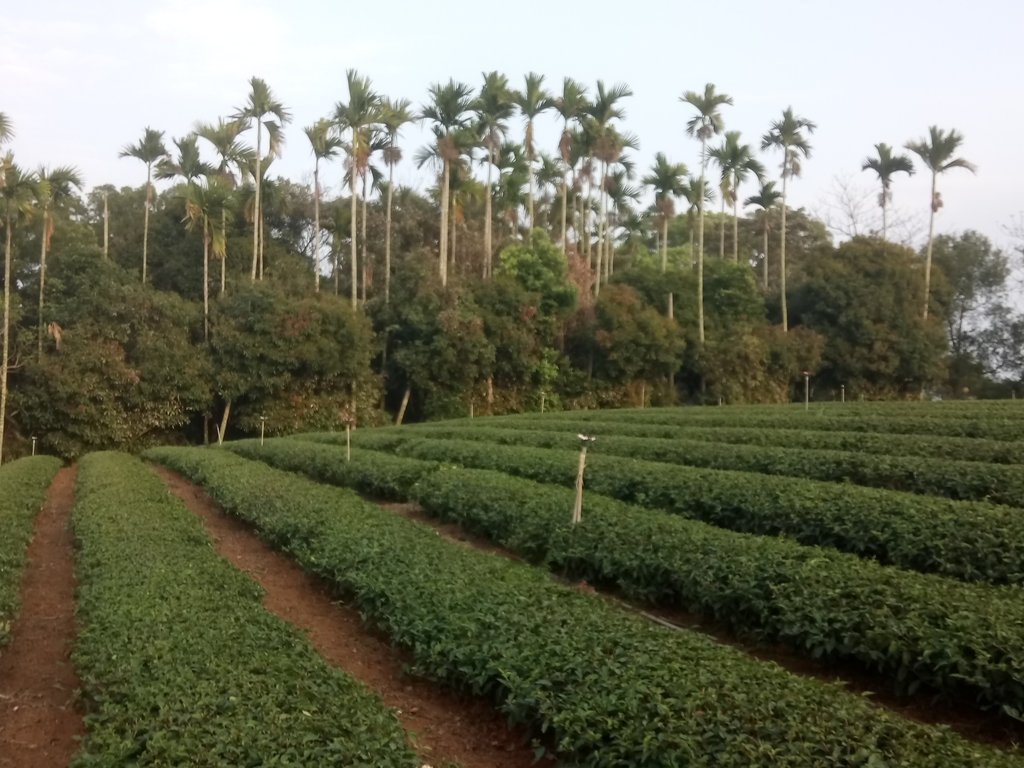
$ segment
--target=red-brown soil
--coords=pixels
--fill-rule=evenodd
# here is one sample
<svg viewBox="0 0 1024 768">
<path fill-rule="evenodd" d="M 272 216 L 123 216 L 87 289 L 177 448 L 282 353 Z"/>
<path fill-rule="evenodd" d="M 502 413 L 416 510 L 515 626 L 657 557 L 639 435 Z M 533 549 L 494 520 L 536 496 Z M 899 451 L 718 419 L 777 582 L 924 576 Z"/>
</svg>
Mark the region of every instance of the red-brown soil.
<svg viewBox="0 0 1024 768">
<path fill-rule="evenodd" d="M 43 508 L 36 521 L 33 539 L 28 550 L 28 563 L 23 577 L 20 610 L 13 623 L 11 642 L 0 656 L 0 768 L 57 768 L 68 765 L 84 732 L 83 721 L 74 699 L 79 681 L 70 659 L 75 633 L 75 585 L 73 559 L 73 538 L 68 523 L 74 500 L 75 467 L 60 469 L 50 488 Z"/>
<path fill-rule="evenodd" d="M 219 553 L 265 588 L 265 608 L 306 632 L 314 648 L 330 663 L 358 679 L 396 711 L 418 755 L 435 768 L 451 760 L 467 768 L 525 768 L 534 765 L 533 750 L 526 733 L 509 729 L 504 718 L 489 701 L 460 696 L 436 684 L 409 676 L 403 671 L 410 657 L 364 626 L 357 611 L 339 602 L 328 586 L 264 543 L 247 525 L 220 510 L 203 490 L 174 473 L 158 467 L 154 469 L 172 492 L 202 519 Z"/>
</svg>

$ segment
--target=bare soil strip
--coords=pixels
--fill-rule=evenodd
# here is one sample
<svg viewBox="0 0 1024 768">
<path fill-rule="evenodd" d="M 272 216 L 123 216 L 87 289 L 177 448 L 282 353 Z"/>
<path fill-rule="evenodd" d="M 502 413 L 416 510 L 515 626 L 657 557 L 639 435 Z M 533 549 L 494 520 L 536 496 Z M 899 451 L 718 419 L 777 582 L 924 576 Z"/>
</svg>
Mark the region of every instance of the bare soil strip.
<svg viewBox="0 0 1024 768">
<path fill-rule="evenodd" d="M 436 684 L 405 675 L 404 668 L 411 658 L 365 627 L 356 609 L 338 602 L 327 585 L 266 545 L 245 523 L 223 512 L 202 488 L 161 467 L 153 467 L 169 489 L 203 520 L 219 554 L 259 583 L 266 590 L 265 608 L 306 632 L 313 646 L 329 663 L 344 670 L 379 695 L 388 706 L 396 710 L 405 729 L 412 735 L 414 750 L 434 768 L 453 761 L 466 768 L 525 768 L 550 762 L 533 763 L 534 753 L 525 732 L 509 730 L 504 718 L 489 701 L 459 696 Z"/>
<path fill-rule="evenodd" d="M 70 659 L 75 633 L 75 588 L 72 535 L 68 521 L 74 501 L 75 467 L 59 470 L 50 488 L 43 508 L 36 521 L 34 535 L 28 550 L 28 562 L 22 583 L 21 607 L 12 627 L 12 640 L 0 657 L 0 768 L 57 768 L 68 765 L 77 749 L 85 728 L 74 696 L 80 682 Z"/>
<path fill-rule="evenodd" d="M 1024 725 L 992 713 L 983 713 L 969 706 L 931 700 L 924 693 L 911 700 L 893 694 L 884 678 L 870 674 L 852 664 L 834 664 L 802 656 L 786 646 L 744 641 L 727 628 L 714 622 L 699 614 L 671 608 L 652 608 L 594 588 L 585 582 L 571 584 L 579 590 L 595 594 L 657 623 L 684 631 L 698 631 L 713 637 L 716 641 L 732 646 L 761 661 L 773 662 L 795 674 L 843 684 L 852 693 L 864 695 L 876 705 L 912 720 L 926 724 L 946 725 L 968 739 L 1003 747 L 1024 744 Z M 466 531 L 458 524 L 444 522 L 430 516 L 415 503 L 394 503 L 375 501 L 379 506 L 436 530 L 441 535 L 455 542 L 513 560 L 522 560 L 518 556 L 483 537 Z M 552 574 L 553 578 L 567 584 L 564 579 Z"/>
</svg>

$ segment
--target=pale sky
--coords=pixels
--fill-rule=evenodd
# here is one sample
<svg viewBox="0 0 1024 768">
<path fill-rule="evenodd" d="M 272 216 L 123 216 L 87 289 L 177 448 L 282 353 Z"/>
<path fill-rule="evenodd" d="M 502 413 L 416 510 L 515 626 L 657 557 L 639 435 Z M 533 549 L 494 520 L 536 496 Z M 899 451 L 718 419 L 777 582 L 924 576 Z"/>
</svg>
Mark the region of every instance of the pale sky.
<svg viewBox="0 0 1024 768">
<path fill-rule="evenodd" d="M 727 127 L 754 145 L 786 106 L 818 124 L 803 177 L 791 183 L 790 203 L 823 214 L 840 176 L 873 197 L 877 193 L 873 176 L 859 168 L 878 141 L 897 145 L 926 135 L 929 124 L 958 129 L 966 137 L 961 154 L 979 167 L 977 176 L 958 170 L 939 180 L 945 206 L 937 218 L 937 232 L 977 228 L 1002 246 L 1011 243 L 1004 230 L 1024 209 L 1018 175 L 1024 168 L 1024 101 L 1021 97 L 1024 59 L 1019 37 L 1024 27 L 1024 4 L 1002 0 L 892 0 L 690 3 L 679 0 L 479 3 L 465 0 L 366 2 L 236 0 L 53 0 L 31 3 L 4 3 L 0 15 L 0 110 L 12 119 L 17 134 L 10 145 L 21 165 L 74 164 L 89 184 L 141 185 L 145 172 L 140 162 L 116 157 L 121 146 L 137 140 L 148 125 L 179 137 L 197 122 L 228 115 L 246 99 L 249 76 L 262 76 L 294 115 L 284 153 L 272 171 L 297 181 L 312 178 L 312 158 L 301 128 L 333 112 L 333 104 L 346 98 L 344 71 L 352 67 L 369 76 L 380 93 L 423 103 L 429 83 L 453 77 L 478 87 L 482 71 L 498 69 L 518 86 L 527 70 L 542 73 L 555 91 L 566 74 L 586 83 L 624 81 L 632 87 L 624 127 L 639 136 L 638 167 L 645 172 L 658 150 L 698 171 L 698 145 L 683 133 L 689 111 L 679 94 L 712 82 L 736 101 L 723 111 Z M 895 208 L 916 218 L 919 233 L 926 224 L 929 179 L 923 172 L 910 179 L 900 176 L 894 186 Z M 404 132 L 405 161 L 397 171 L 397 181 L 425 189 L 430 181 L 409 159 L 427 135 L 415 125 Z M 554 115 L 543 118 L 538 140 L 554 152 L 558 129 Z M 324 172 L 326 184 L 336 191 L 342 168 L 338 164 Z M 777 176 L 779 156 L 770 153 L 761 158 Z"/>
</svg>

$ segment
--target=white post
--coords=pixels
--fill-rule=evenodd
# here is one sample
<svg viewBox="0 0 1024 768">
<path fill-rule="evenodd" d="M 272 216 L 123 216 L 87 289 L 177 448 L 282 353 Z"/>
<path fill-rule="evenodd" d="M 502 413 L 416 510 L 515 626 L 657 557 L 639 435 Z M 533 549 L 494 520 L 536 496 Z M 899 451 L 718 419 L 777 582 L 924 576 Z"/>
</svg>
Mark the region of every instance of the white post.
<svg viewBox="0 0 1024 768">
<path fill-rule="evenodd" d="M 805 411 L 809 409 L 809 372 L 805 371 L 804 370 L 803 374 L 805 382 Z"/>
<path fill-rule="evenodd" d="M 841 385 L 841 402 L 845 404 L 845 385 Z"/>
<path fill-rule="evenodd" d="M 31 440 L 32 446 L 31 451 L 31 455 L 34 456 L 36 455 L 36 451 L 37 437 L 32 435 Z"/>
<path fill-rule="evenodd" d="M 578 437 L 581 442 L 581 450 L 579 458 L 578 470 L 575 487 L 576 491 L 575 499 L 571 521 L 574 526 L 582 521 L 582 506 L 587 449 L 590 443 L 594 442 L 597 438 L 579 434 Z"/>
<path fill-rule="evenodd" d="M 264 444 L 265 432 L 265 427 L 266 417 L 261 415 L 260 420 L 260 444 L 261 448 Z"/>
<path fill-rule="evenodd" d="M 346 463 L 351 461 L 351 421 L 346 422 Z"/>
</svg>

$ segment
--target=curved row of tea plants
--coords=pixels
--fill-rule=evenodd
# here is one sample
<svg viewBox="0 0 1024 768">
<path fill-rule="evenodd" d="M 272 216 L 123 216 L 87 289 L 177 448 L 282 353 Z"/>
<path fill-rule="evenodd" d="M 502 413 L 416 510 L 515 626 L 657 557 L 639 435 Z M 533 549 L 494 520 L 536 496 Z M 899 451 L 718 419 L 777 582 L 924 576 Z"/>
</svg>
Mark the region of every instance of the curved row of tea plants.
<svg viewBox="0 0 1024 768">
<path fill-rule="evenodd" d="M 346 461 L 344 450 L 310 450 L 326 447 L 314 443 L 288 438 L 267 439 L 262 447 L 256 439 L 233 441 L 224 444 L 224 448 L 247 458 L 265 460 L 279 468 L 302 473 L 319 480 L 336 485 L 353 488 L 366 495 L 381 500 L 404 501 L 409 498 L 411 489 L 424 473 L 436 469 L 439 465 L 435 462 L 420 461 L 379 452 L 353 451 L 351 461 Z"/>
<path fill-rule="evenodd" d="M 671 631 L 642 620 L 589 595 L 558 585 L 536 568 L 459 546 L 436 535 L 434 531 L 361 500 L 351 491 L 329 487 L 225 452 L 200 449 L 157 449 L 147 454 L 202 483 L 227 510 L 255 525 L 266 539 L 354 597 L 364 615 L 414 655 L 414 671 L 498 701 L 511 720 L 533 727 L 569 766 L 603 766 L 822 766 L 912 765 L 973 766 L 1020 765 L 1021 757 L 964 741 L 947 730 L 914 724 L 877 709 L 833 685 L 798 678 L 695 633 Z"/>
<path fill-rule="evenodd" d="M 996 584 L 1024 584 L 1024 520 L 1019 509 L 979 503 L 961 502 L 856 486 L 723 470 L 710 470 L 600 454 L 600 445 L 588 456 L 587 487 L 596 492 L 645 507 L 658 508 L 735 531 L 771 535 L 783 534 L 805 544 L 829 547 L 910 570 Z M 417 430 L 386 429 L 360 433 L 357 449 L 396 451 L 408 457 L 502 471 L 542 482 L 568 486 L 575 485 L 577 466 L 576 452 L 492 444 L 468 440 L 433 440 L 420 437 Z M 307 438 L 331 443 L 331 435 L 312 435 Z"/>
<path fill-rule="evenodd" d="M 552 419 L 535 414 L 522 414 L 513 419 L 445 422 L 446 427 L 465 429 L 484 427 L 548 431 L 559 430 L 573 434 L 584 432 L 605 438 L 610 436 L 666 439 L 787 448 L 857 451 L 872 454 L 941 459 L 953 459 L 1002 464 L 1024 464 L 1024 443 L 975 438 L 840 431 L 823 431 L 803 429 L 750 428 L 742 426 L 720 426 L 716 427 L 672 425 L 606 420 L 576 421 L 564 418 Z M 434 426 L 428 423 L 408 427 L 416 430 Z"/>
<path fill-rule="evenodd" d="M 1012 466 L 971 461 L 961 461 L 873 454 L 861 452 L 790 448 L 758 445 L 724 444 L 684 439 L 621 436 L 604 434 L 600 436 L 593 452 L 696 467 L 776 475 L 859 485 L 967 501 L 984 501 L 1011 506 L 1024 506 L 1024 466 Z M 423 425 L 414 430 L 421 436 L 434 439 L 470 439 L 501 444 L 572 450 L 580 446 L 575 431 L 550 429 L 544 430 L 503 429 L 481 425 L 469 428 Z"/>
<path fill-rule="evenodd" d="M 87 734 L 75 766 L 152 765 L 294 766 L 329 765 L 408 768 L 419 765 L 393 712 L 349 677 L 327 665 L 296 630 L 262 609 L 260 587 L 217 555 L 199 520 L 168 493 L 162 482 L 138 459 L 122 454 L 90 454 L 81 460 L 73 524 L 78 543 L 79 631 L 74 658 L 85 688 Z"/>
<path fill-rule="evenodd" d="M 773 412 L 752 410 L 739 406 L 719 409 L 706 407 L 551 412 L 552 420 L 563 419 L 582 422 L 599 421 L 625 421 L 630 423 L 689 426 L 734 426 L 784 429 L 909 434 L 978 438 L 1011 441 L 1024 440 L 1024 419 L 992 417 L 966 418 L 943 418 L 939 416 L 907 416 L 898 411 L 891 414 L 866 413 L 846 416 L 836 415 L 832 409 L 803 411 L 786 408 Z"/>
<path fill-rule="evenodd" d="M 910 694 L 922 685 L 951 697 L 997 707 L 1018 718 L 1024 706 L 1024 590 L 963 583 L 886 567 L 857 557 L 781 539 L 725 531 L 697 521 L 628 505 L 590 492 L 586 497 L 584 522 L 575 528 L 568 522 L 575 490 L 537 483 L 488 470 L 443 469 L 410 458 L 406 477 L 421 476 L 409 494 L 428 512 L 483 535 L 534 562 L 544 562 L 556 571 L 621 590 L 632 598 L 701 611 L 735 630 L 786 643 L 814 657 L 854 661 L 888 677 L 897 691 Z M 273 465 L 301 471 L 325 482 L 348 482 L 378 456 L 367 451 L 341 475 L 333 469 L 343 462 L 343 452 L 331 446 L 278 440 L 250 453 Z M 395 464 L 392 456 L 381 463 Z"/>
<path fill-rule="evenodd" d="M 8 643 L 11 623 L 18 609 L 21 587 L 21 583 L 27 548 L 31 540 L 35 519 L 43 504 L 48 488 L 61 465 L 60 460 L 45 455 L 17 460 L 0 466 L 0 649 Z"/>
</svg>

